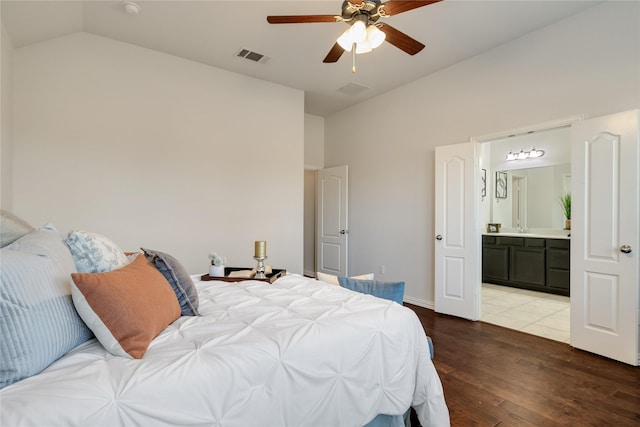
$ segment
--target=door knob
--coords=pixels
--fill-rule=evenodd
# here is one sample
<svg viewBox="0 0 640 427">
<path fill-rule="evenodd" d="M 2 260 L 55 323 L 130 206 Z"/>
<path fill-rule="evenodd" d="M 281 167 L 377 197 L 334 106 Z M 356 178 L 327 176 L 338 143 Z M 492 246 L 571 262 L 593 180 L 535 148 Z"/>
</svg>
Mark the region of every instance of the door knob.
<svg viewBox="0 0 640 427">
<path fill-rule="evenodd" d="M 620 247 L 620 251 L 623 253 L 628 254 L 632 252 L 631 246 L 627 245 L 623 245 Z"/>
<path fill-rule="evenodd" d="M 341 230 L 338 232 L 342 235 L 348 234 L 348 230 L 343 230 L 345 229 Z"/>
<path fill-rule="evenodd" d="M 436 240 L 441 240 L 443 239 L 442 235 L 438 234 L 437 236 L 436 234 Z"/>
</svg>

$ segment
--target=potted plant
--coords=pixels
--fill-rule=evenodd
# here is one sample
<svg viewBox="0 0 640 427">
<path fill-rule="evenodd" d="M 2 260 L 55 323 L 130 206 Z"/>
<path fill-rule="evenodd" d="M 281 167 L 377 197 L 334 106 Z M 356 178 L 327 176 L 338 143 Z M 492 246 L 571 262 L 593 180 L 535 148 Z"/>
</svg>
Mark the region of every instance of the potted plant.
<svg viewBox="0 0 640 427">
<path fill-rule="evenodd" d="M 565 229 L 570 230 L 571 228 L 571 193 L 566 193 L 559 197 L 560 203 L 562 207 L 564 215 L 566 219 L 565 224 Z"/>
<path fill-rule="evenodd" d="M 221 256 L 214 252 L 209 254 L 209 259 L 211 260 L 211 264 L 209 268 L 209 276 L 214 277 L 222 277 L 225 275 L 225 271 L 226 257 Z"/>
</svg>

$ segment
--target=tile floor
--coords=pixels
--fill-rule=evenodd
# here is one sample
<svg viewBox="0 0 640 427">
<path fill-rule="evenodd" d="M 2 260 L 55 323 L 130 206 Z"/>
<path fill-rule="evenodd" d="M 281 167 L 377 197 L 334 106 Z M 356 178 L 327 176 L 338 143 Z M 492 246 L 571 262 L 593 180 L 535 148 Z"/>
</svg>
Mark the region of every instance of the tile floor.
<svg viewBox="0 0 640 427">
<path fill-rule="evenodd" d="M 569 297 L 543 293 L 497 285 L 482 283 L 482 309 L 481 320 L 486 322 L 544 337 L 554 340 L 569 343 L 569 332 L 570 314 Z"/>
</svg>

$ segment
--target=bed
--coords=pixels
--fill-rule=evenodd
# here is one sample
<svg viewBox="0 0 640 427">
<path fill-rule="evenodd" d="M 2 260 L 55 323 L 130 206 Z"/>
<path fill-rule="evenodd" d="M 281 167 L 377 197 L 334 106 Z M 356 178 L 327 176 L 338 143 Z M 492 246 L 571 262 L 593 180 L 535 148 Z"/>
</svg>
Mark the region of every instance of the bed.
<svg viewBox="0 0 640 427">
<path fill-rule="evenodd" d="M 6 386 L 0 390 L 0 426 L 19 426 L 326 426 L 403 425 L 402 416 L 413 406 L 423 426 L 449 426 L 449 417 L 439 378 L 430 358 L 426 335 L 415 313 L 399 304 L 291 273 L 272 284 L 251 280 L 240 282 L 200 281 L 197 275 L 191 277 L 198 295 L 198 316 L 179 316 L 154 337 L 140 358 L 123 357 L 109 352 L 100 339 L 92 338 L 75 347 L 40 372 Z"/>
</svg>

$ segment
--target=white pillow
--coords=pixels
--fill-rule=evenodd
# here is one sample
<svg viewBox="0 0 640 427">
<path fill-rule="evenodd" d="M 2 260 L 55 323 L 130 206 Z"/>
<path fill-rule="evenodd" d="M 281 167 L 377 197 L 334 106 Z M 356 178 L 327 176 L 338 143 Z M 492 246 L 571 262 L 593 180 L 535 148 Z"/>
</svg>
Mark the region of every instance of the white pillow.
<svg viewBox="0 0 640 427">
<path fill-rule="evenodd" d="M 338 276 L 328 274 L 320 272 L 316 272 L 317 279 L 326 283 L 339 286 Z M 356 276 L 351 276 L 350 279 L 365 280 L 374 280 L 374 273 L 365 274 Z"/>
<path fill-rule="evenodd" d="M 65 242 L 71 253 L 77 269 L 79 273 L 98 273 L 107 272 L 121 267 L 129 263 L 129 259 L 121 249 L 112 241 L 106 237 L 96 233 L 81 231 L 71 231 L 66 238 Z"/>
</svg>

